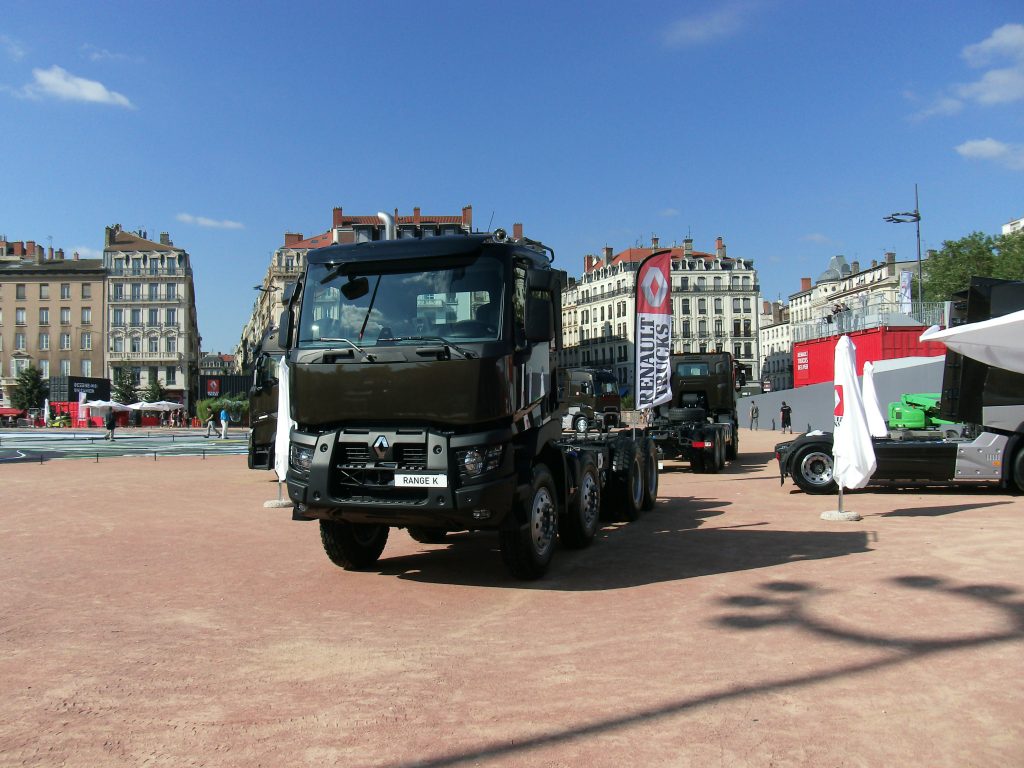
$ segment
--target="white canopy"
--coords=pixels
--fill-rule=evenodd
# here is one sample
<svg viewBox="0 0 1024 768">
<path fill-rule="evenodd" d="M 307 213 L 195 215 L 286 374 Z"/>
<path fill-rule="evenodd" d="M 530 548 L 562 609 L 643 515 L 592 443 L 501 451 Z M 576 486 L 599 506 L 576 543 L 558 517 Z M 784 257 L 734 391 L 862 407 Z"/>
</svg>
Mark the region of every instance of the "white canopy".
<svg viewBox="0 0 1024 768">
<path fill-rule="evenodd" d="M 129 406 L 113 401 L 93 400 L 95 401 L 87 401 L 81 405 L 83 405 L 91 409 L 112 409 L 115 411 L 128 411 L 132 409 Z"/>
<path fill-rule="evenodd" d="M 148 411 L 169 411 L 184 408 L 183 404 L 170 401 L 155 401 L 153 402 L 140 402 L 132 404 L 128 406 L 131 410 Z"/>
<path fill-rule="evenodd" d="M 922 341 L 936 341 L 944 344 L 955 352 L 995 367 L 1024 374 L 1024 309 L 1013 313 L 981 322 L 971 323 L 940 330 L 930 328 L 920 337 Z"/>
</svg>

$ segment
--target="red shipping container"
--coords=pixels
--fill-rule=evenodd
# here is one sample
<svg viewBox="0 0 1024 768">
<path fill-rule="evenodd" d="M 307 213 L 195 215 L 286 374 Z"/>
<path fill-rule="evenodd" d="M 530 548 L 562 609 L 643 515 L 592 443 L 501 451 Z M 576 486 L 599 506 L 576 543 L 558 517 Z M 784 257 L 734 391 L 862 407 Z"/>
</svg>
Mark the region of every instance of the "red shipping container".
<svg viewBox="0 0 1024 768">
<path fill-rule="evenodd" d="M 919 337 L 925 329 L 916 327 L 881 327 L 847 333 L 856 348 L 856 363 L 858 375 L 862 372 L 864 363 L 911 357 L 932 357 L 944 355 L 946 350 L 945 345 L 937 342 L 921 342 Z M 794 344 L 793 353 L 794 387 L 800 387 L 834 380 L 834 349 L 839 337 L 833 336 Z"/>
</svg>

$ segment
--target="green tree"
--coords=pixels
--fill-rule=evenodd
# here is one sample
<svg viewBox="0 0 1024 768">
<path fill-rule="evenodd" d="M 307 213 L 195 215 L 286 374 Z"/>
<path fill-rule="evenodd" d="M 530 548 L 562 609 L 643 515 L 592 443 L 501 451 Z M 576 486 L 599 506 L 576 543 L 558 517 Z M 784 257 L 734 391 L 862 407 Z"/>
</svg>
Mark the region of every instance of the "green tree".
<svg viewBox="0 0 1024 768">
<path fill-rule="evenodd" d="M 151 381 L 150 381 L 144 393 L 144 400 L 147 402 L 154 402 L 166 400 L 166 391 L 157 378 Z"/>
<path fill-rule="evenodd" d="M 1003 279 L 1024 280 L 1024 230 L 1015 233 L 998 237 L 995 242 L 997 254 L 996 263 L 992 276 Z"/>
<path fill-rule="evenodd" d="M 137 390 L 133 383 L 130 371 L 124 367 L 116 370 L 112 386 L 112 399 L 117 402 L 127 405 L 138 401 L 138 395 Z"/>
<path fill-rule="evenodd" d="M 37 368 L 30 366 L 19 373 L 14 387 L 11 393 L 11 402 L 13 407 L 21 409 L 37 408 L 42 406 L 48 394 L 41 372 Z"/>
<path fill-rule="evenodd" d="M 969 287 L 971 276 L 993 276 L 998 261 L 996 251 L 997 239 L 977 231 L 957 241 L 944 241 L 940 250 L 929 257 L 923 264 L 924 278 L 924 300 L 929 301 L 945 301 L 950 299 L 953 293 Z"/>
</svg>

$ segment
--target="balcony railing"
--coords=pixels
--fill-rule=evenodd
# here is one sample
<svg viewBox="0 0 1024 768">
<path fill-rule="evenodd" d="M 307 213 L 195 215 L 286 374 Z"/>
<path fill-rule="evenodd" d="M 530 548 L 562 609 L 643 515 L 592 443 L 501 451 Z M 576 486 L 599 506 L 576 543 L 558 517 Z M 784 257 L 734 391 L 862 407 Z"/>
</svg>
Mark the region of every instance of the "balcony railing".
<svg viewBox="0 0 1024 768">
<path fill-rule="evenodd" d="M 863 307 L 852 308 L 847 311 L 834 314 L 826 314 L 818 319 L 791 324 L 791 338 L 793 342 L 801 342 L 868 329 L 897 326 L 926 328 L 932 325 L 945 323 L 945 304 L 941 302 L 912 302 L 906 311 L 901 311 L 900 304 L 881 302 Z"/>
</svg>

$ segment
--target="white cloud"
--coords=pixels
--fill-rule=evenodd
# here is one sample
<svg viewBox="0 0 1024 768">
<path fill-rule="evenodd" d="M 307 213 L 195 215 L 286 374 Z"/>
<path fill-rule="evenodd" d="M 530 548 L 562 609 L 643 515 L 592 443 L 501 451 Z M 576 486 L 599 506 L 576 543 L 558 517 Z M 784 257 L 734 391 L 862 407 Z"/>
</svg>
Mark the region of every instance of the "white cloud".
<svg viewBox="0 0 1024 768">
<path fill-rule="evenodd" d="M 991 161 L 1003 166 L 1012 170 L 1024 170 L 1024 145 L 1005 143 L 992 138 L 967 141 L 955 147 L 955 152 L 968 159 L 975 159 Z"/>
<path fill-rule="evenodd" d="M 741 31 L 748 20 L 748 14 L 754 10 L 756 3 L 742 0 L 737 2 L 730 2 L 708 12 L 679 19 L 668 26 L 663 35 L 665 44 L 670 47 L 679 47 L 691 44 L 700 44 L 730 37 Z"/>
<path fill-rule="evenodd" d="M 47 70 L 33 69 L 34 82 L 23 88 L 20 95 L 38 99 L 50 97 L 63 100 L 113 105 L 131 109 L 135 108 L 129 99 L 120 93 L 108 89 L 102 83 L 75 76 L 55 64 Z"/>
<path fill-rule="evenodd" d="M 659 216 L 667 218 L 677 217 L 680 215 L 680 211 L 675 208 L 669 207 L 659 211 Z"/>
<path fill-rule="evenodd" d="M 802 241 L 818 244 L 829 244 L 833 241 L 824 234 L 818 233 L 809 233 L 801 237 Z"/>
<path fill-rule="evenodd" d="M 992 68 L 985 72 L 975 82 L 953 84 L 927 107 L 913 116 L 919 119 L 937 116 L 946 116 L 958 113 L 969 103 L 987 106 L 1010 103 L 1024 100 L 1024 24 L 1006 24 L 996 30 L 982 42 L 966 46 L 960 55 L 970 66 L 977 67 L 987 66 L 996 61 L 1008 62 L 1009 66 Z"/>
<path fill-rule="evenodd" d="M 71 250 L 73 252 L 77 252 L 81 258 L 92 259 L 102 258 L 102 251 L 85 246 L 77 246 Z"/>
<path fill-rule="evenodd" d="M 5 35 L 0 35 L 0 46 L 10 59 L 17 61 L 23 58 L 26 52 L 24 47 L 17 41 Z"/>
<path fill-rule="evenodd" d="M 91 44 L 83 44 L 80 49 L 83 56 L 94 62 L 105 61 L 113 61 L 124 60 L 128 58 L 127 54 L 116 52 L 112 52 L 108 50 L 100 48 Z"/>
<path fill-rule="evenodd" d="M 197 216 L 187 213 L 179 213 L 176 218 L 181 222 L 206 228 L 237 230 L 244 229 L 244 225 L 239 222 L 228 220 L 217 220 L 202 216 Z"/>
<path fill-rule="evenodd" d="M 995 30 L 985 41 L 965 47 L 961 55 L 971 66 L 983 66 L 989 63 L 992 59 L 1003 56 L 1016 59 L 1024 63 L 1024 24 L 1007 24 Z"/>
</svg>

